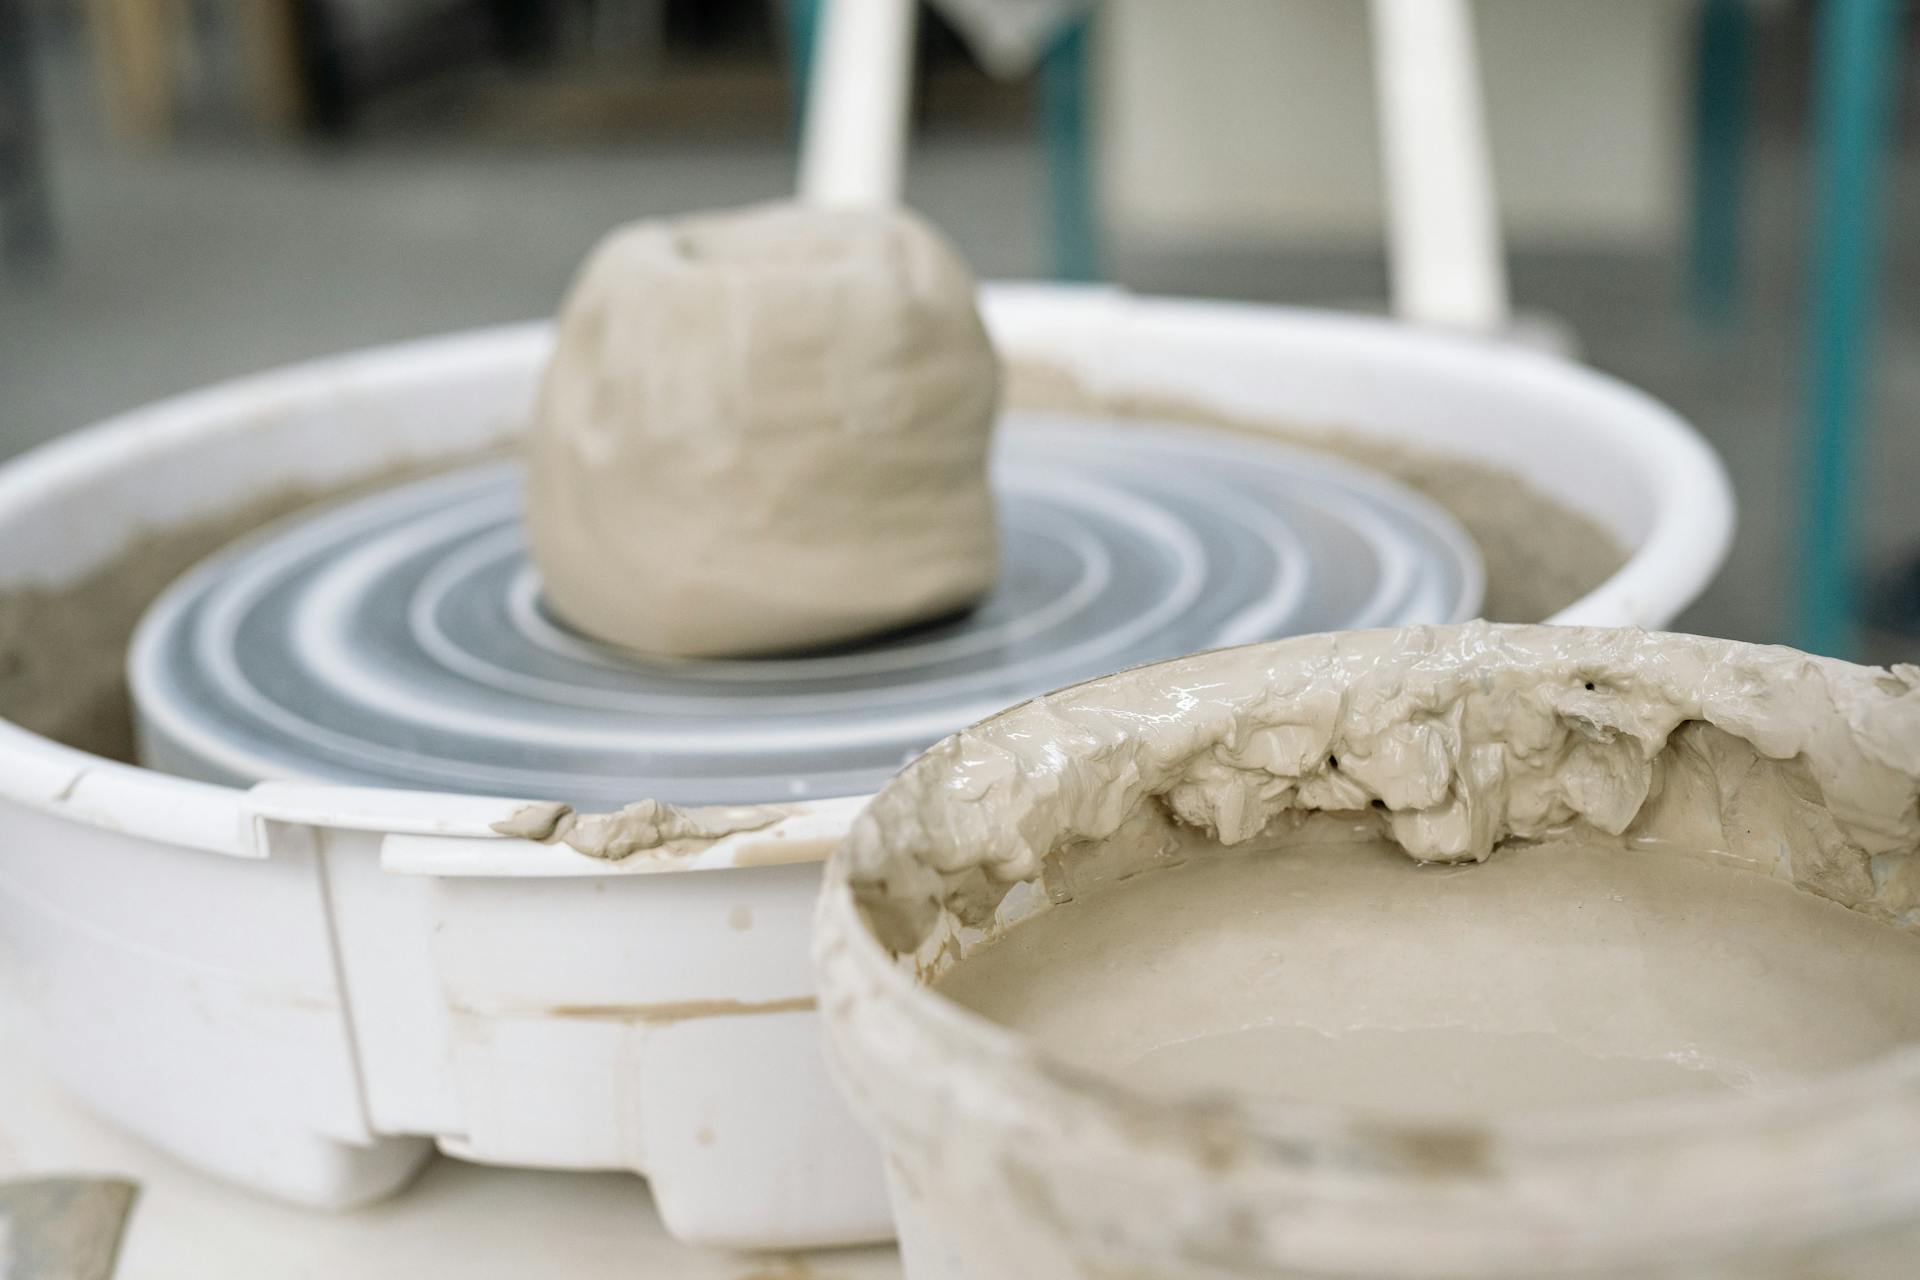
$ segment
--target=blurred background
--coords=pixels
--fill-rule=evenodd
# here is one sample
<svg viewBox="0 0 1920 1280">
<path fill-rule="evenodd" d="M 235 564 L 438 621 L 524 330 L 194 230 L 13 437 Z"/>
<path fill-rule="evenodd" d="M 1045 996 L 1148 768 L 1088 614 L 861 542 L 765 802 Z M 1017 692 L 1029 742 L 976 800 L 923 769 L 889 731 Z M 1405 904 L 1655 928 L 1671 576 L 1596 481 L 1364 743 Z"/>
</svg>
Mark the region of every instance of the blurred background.
<svg viewBox="0 0 1920 1280">
<path fill-rule="evenodd" d="M 132 405 L 231 375 L 346 348 L 550 313 L 592 241 L 619 221 L 791 194 L 811 0 L 0 0 L 0 457 Z M 1859 444 L 1840 481 L 1864 623 L 1831 645 L 1885 661 L 1920 655 L 1920 502 L 1920 270 L 1916 269 L 1911 12 L 1890 0 L 1865 0 L 1874 86 L 1858 99 L 1882 125 L 1855 139 L 1834 124 L 1835 85 L 1862 72 L 1822 29 L 1846 0 L 1478 0 L 1476 39 L 1512 287 L 1525 326 L 1570 342 L 1580 358 L 1653 392 L 1702 429 L 1729 464 L 1743 523 L 1727 570 L 1680 626 L 1741 639 L 1807 642 L 1794 594 L 1809 477 L 1827 455 L 1812 425 L 1837 413 Z M 955 239 L 983 276 L 1099 278 L 1154 292 L 1384 311 L 1388 289 L 1368 15 L 1357 0 L 1109 0 L 1086 17 L 1034 0 L 1049 20 L 997 45 L 966 25 L 964 4 L 923 7 L 917 36 L 906 195 Z M 1865 164 L 1864 211 L 1821 256 L 1818 196 Z M 1864 398 L 1836 409 L 1809 384 L 1811 366 L 1835 353 Z M 1833 296 L 1859 323 L 1814 323 Z"/>
</svg>

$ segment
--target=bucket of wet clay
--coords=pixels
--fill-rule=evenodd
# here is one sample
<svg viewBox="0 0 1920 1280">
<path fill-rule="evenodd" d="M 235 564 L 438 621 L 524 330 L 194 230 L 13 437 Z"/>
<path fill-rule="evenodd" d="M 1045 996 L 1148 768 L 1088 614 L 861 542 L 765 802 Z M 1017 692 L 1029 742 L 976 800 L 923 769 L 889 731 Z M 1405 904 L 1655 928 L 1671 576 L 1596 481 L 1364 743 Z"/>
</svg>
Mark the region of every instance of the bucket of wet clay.
<svg viewBox="0 0 1920 1280">
<path fill-rule="evenodd" d="M 1138 668 L 1036 699 L 945 740 L 880 792 L 831 863 L 815 929 L 820 1006 L 842 1089 L 884 1148 L 909 1280 L 1099 1277 L 1889 1277 L 1910 1275 L 1920 1243 L 1920 669 L 1875 670 L 1770 647 L 1633 631 L 1468 625 L 1284 640 Z"/>
</svg>

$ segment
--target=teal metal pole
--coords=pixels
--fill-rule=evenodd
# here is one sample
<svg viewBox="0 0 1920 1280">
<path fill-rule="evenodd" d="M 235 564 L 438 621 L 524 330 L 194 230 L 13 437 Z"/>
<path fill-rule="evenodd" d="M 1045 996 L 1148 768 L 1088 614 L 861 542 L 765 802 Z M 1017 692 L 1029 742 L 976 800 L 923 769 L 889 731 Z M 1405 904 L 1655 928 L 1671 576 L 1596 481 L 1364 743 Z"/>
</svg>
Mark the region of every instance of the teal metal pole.
<svg viewBox="0 0 1920 1280">
<path fill-rule="evenodd" d="M 817 35 L 822 21 L 824 7 L 831 0 L 786 0 L 786 47 L 791 98 L 791 127 L 796 145 L 803 134 L 806 108 L 811 84 Z"/>
<path fill-rule="evenodd" d="M 1809 651 L 1840 656 L 1850 655 L 1856 643 L 1857 440 L 1868 388 L 1877 274 L 1880 262 L 1882 188 L 1890 123 L 1896 52 L 1897 0 L 1824 0 L 1818 13 L 1815 83 L 1815 199 L 1803 455 L 1807 485 L 1801 537 L 1796 643 Z"/>
<path fill-rule="evenodd" d="M 1089 120 L 1090 86 L 1090 18 L 1079 17 L 1064 28 L 1044 53 L 1038 68 L 1038 86 L 1046 183 L 1049 254 L 1054 277 L 1068 281 L 1093 281 L 1101 278 L 1101 242 Z"/>
<path fill-rule="evenodd" d="M 1692 311 L 1697 321 L 1711 328 L 1724 328 L 1733 320 L 1739 304 L 1746 163 L 1752 95 L 1752 17 L 1749 0 L 1706 0 L 1698 16 L 1689 250 L 1689 292 Z"/>
</svg>

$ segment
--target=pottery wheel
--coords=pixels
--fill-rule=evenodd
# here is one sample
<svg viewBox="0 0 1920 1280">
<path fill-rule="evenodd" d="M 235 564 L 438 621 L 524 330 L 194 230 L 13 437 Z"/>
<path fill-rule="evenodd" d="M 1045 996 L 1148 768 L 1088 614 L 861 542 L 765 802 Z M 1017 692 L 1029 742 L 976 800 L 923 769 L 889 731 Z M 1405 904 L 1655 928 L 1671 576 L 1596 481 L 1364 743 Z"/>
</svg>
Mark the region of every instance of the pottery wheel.
<svg viewBox="0 0 1920 1280">
<path fill-rule="evenodd" d="M 1468 535 L 1429 501 L 1371 472 L 1281 445 L 1199 428 L 1114 423 L 1062 414 L 1012 413 L 1005 420 L 995 461 L 1004 559 L 998 586 L 973 613 L 858 646 L 754 660 L 656 660 L 634 656 L 577 635 L 546 608 L 519 529 L 519 467 L 505 462 L 465 468 L 282 523 L 221 552 L 172 585 L 144 618 L 129 662 L 146 763 L 172 772 L 227 783 L 297 779 L 562 800 L 603 809 L 648 796 L 683 803 L 758 802 L 867 793 L 937 738 L 1019 700 L 1096 675 L 1189 652 L 1321 630 L 1464 620 L 1481 606 L 1482 568 Z"/>
</svg>

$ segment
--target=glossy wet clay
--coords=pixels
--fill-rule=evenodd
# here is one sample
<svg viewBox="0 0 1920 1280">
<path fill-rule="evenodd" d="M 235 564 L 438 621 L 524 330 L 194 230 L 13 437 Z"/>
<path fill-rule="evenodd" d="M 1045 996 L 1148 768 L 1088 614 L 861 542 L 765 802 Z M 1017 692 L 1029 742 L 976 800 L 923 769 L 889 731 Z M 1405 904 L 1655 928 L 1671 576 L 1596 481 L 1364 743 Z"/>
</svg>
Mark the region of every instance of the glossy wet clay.
<svg viewBox="0 0 1920 1280">
<path fill-rule="evenodd" d="M 1383 842 L 1276 844 L 1203 856 L 1094 889 L 1014 928 L 946 972 L 935 989 L 1078 1064 L 1157 1091 L 1229 1091 L 1259 1098 L 1350 1106 L 1396 1116 L 1453 1120 L 1679 1093 L 1761 1092 L 1865 1059 L 1920 1036 L 1920 940 L 1701 850 L 1629 847 L 1567 838 L 1499 849 L 1485 864 L 1421 865 Z"/>
</svg>

